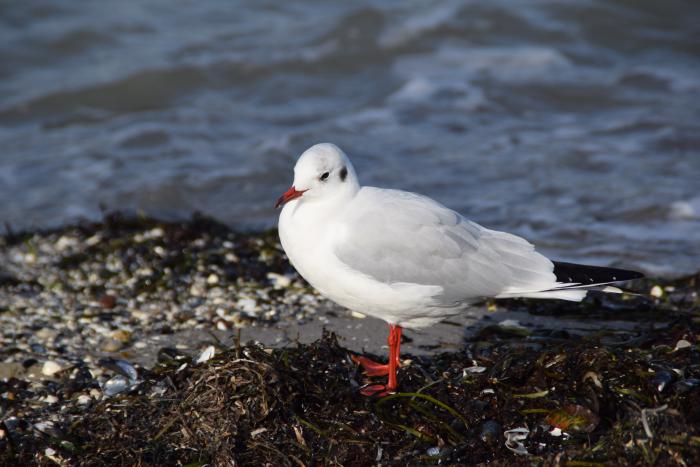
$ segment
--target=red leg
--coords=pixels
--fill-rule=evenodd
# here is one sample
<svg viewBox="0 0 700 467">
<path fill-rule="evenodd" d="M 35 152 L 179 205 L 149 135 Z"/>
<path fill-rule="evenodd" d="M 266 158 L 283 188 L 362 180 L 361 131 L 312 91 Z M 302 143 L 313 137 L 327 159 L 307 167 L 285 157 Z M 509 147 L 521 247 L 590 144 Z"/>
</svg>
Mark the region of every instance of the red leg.
<svg viewBox="0 0 700 467">
<path fill-rule="evenodd" d="M 390 352 L 389 361 L 389 368 L 387 390 L 389 392 L 394 392 L 397 387 L 397 371 L 399 360 L 401 338 L 402 328 L 394 325 L 390 325 L 390 332 L 388 340 Z"/>
<path fill-rule="evenodd" d="M 372 384 L 364 387 L 360 392 L 364 395 L 368 396 L 375 395 L 383 396 L 395 391 L 397 386 L 397 369 L 400 365 L 400 348 L 402 328 L 396 325 L 390 324 L 390 330 L 388 339 L 389 351 L 389 360 L 388 364 L 380 364 L 362 356 L 350 356 L 354 361 L 362 366 L 367 376 L 379 376 L 388 375 L 388 381 L 386 386 L 379 384 Z"/>
</svg>

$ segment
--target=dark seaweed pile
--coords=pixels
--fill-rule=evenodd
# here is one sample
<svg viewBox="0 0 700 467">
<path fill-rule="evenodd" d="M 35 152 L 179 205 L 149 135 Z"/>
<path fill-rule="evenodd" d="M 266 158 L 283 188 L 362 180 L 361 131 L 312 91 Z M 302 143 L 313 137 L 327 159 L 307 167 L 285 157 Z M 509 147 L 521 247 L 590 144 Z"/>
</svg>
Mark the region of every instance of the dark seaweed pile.
<svg viewBox="0 0 700 467">
<path fill-rule="evenodd" d="M 381 399 L 366 399 L 355 391 L 361 376 L 331 334 L 311 345 L 273 351 L 251 345 L 227 350 L 204 364 L 157 365 L 137 389 L 97 404 L 71 425 L 62 427 L 56 435 L 34 436 L 29 429 L 19 430 L 0 442 L 3 462 L 49 462 L 43 450 L 50 445 L 59 457 L 81 465 L 185 464 L 198 465 L 235 460 L 243 465 L 365 464 L 486 463 L 506 464 L 539 462 L 566 465 L 675 465 L 681 462 L 695 466 L 700 460 L 700 370 L 696 338 L 700 330 L 697 317 L 686 316 L 664 329 L 605 346 L 595 337 L 538 346 L 515 338 L 473 342 L 462 352 L 441 354 L 425 360 L 414 360 L 400 372 L 401 393 Z M 529 436 L 521 442 L 529 455 L 515 453 L 506 447 L 504 431 L 520 427 L 529 428 Z M 690 347 L 676 349 L 678 341 L 689 341 Z M 551 435 L 552 427 L 559 427 L 565 435 Z M 481 373 L 469 371 L 480 366 L 487 368 Z"/>
<path fill-rule="evenodd" d="M 198 363 L 186 355 L 162 351 L 156 367 L 139 370 L 139 382 L 111 397 L 99 394 L 87 404 L 81 403 L 70 392 L 99 388 L 88 372 L 77 367 L 43 383 L 44 397 L 59 393 L 61 412 L 36 400 L 36 383 L 11 377 L 0 380 L 0 465 L 143 465 L 218 465 L 234 461 L 239 465 L 317 465 L 530 464 L 587 466 L 606 465 L 700 465 L 700 275 L 658 285 L 657 297 L 595 297 L 581 304 L 519 300 L 498 303 L 544 316 L 555 313 L 581 316 L 638 315 L 644 323 L 636 331 L 595 333 L 580 337 L 564 331 L 525 332 L 519 328 L 486 326 L 459 351 L 406 359 L 398 377 L 401 392 L 381 399 L 364 398 L 357 392 L 364 379 L 332 334 L 312 344 L 282 349 L 268 349 L 250 343 L 218 348 L 214 358 Z M 649 290 L 654 281 L 636 283 L 638 290 Z"/>
</svg>

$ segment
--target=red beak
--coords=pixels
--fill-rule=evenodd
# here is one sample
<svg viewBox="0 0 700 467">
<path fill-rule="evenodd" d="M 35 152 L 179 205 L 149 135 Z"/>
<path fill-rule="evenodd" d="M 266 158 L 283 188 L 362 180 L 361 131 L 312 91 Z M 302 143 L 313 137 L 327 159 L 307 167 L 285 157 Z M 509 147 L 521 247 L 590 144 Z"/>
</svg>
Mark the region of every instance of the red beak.
<svg viewBox="0 0 700 467">
<path fill-rule="evenodd" d="M 301 197 L 306 190 L 297 191 L 293 185 L 278 199 L 276 203 L 275 208 L 277 208 L 281 206 L 294 199 Z"/>
</svg>

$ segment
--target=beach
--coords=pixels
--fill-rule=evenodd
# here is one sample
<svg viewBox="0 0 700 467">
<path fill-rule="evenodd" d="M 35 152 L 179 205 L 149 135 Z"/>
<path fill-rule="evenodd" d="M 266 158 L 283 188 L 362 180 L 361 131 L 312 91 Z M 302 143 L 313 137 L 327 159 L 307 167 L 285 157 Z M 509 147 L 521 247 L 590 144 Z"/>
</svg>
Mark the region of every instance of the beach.
<svg viewBox="0 0 700 467">
<path fill-rule="evenodd" d="M 700 437 L 698 339 L 700 328 L 700 286 L 697 275 L 676 279 L 645 279 L 629 284 L 639 295 L 594 295 L 580 304 L 556 301 L 508 300 L 485 302 L 468 314 L 424 332 L 406 332 L 398 394 L 378 399 L 357 394 L 363 377 L 348 357 L 348 352 L 366 352 L 385 359 L 385 324 L 335 306 L 309 288 L 286 261 L 275 232 L 238 232 L 200 215 L 188 221 L 171 222 L 114 213 L 101 220 L 33 233 L 13 233 L 1 237 L 0 311 L 2 360 L 0 371 L 0 463 L 133 465 L 159 462 L 201 465 L 234 461 L 244 464 L 275 462 L 290 465 L 317 463 L 364 464 L 468 463 L 578 465 L 696 464 Z"/>
</svg>

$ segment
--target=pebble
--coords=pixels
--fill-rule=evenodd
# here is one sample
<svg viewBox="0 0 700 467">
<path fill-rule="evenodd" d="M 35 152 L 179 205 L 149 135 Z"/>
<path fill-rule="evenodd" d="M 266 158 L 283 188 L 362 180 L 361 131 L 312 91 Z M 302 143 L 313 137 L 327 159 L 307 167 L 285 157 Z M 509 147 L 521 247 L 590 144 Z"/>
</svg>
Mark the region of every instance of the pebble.
<svg viewBox="0 0 700 467">
<path fill-rule="evenodd" d="M 117 298 L 112 295 L 104 294 L 100 299 L 100 303 L 103 308 L 107 309 L 111 309 L 115 307 L 116 305 L 116 299 Z"/>
<path fill-rule="evenodd" d="M 58 240 L 55 245 L 56 250 L 62 252 L 68 248 L 76 246 L 78 243 L 77 239 L 70 237 L 65 236 L 61 236 Z"/>
<path fill-rule="evenodd" d="M 218 284 L 219 282 L 219 276 L 213 273 L 207 277 L 207 284 L 212 285 Z"/>
<path fill-rule="evenodd" d="M 112 353 L 120 351 L 124 347 L 124 343 L 116 339 L 111 338 L 107 338 L 102 341 L 100 348 L 103 352 Z"/>
<path fill-rule="evenodd" d="M 93 399 L 89 396 L 84 394 L 82 395 L 80 395 L 77 399 L 78 404 L 85 405 L 90 404 L 92 400 Z"/>
<path fill-rule="evenodd" d="M 47 376 L 52 376 L 57 373 L 63 370 L 63 368 L 59 363 L 50 360 L 45 362 L 42 368 L 42 373 Z"/>
<path fill-rule="evenodd" d="M 58 402 L 58 398 L 55 396 L 51 395 L 47 395 L 42 399 L 43 401 L 44 402 L 48 404 L 53 404 L 57 402 Z"/>
<path fill-rule="evenodd" d="M 440 455 L 440 448 L 436 446 L 432 447 L 431 447 L 426 450 L 427 455 L 432 457 L 436 457 Z"/>
<path fill-rule="evenodd" d="M 85 243 L 89 246 L 94 246 L 98 244 L 102 241 L 102 238 L 100 234 L 96 234 L 86 239 Z"/>
<path fill-rule="evenodd" d="M 21 377 L 22 374 L 25 373 L 25 368 L 22 363 L 12 362 L 0 362 L 0 380 L 8 380 L 6 379 Z"/>
<path fill-rule="evenodd" d="M 132 333 L 129 331 L 125 330 L 121 329 L 123 330 L 118 330 L 113 332 L 111 336 L 114 339 L 124 344 L 129 343 L 132 337 Z"/>
<path fill-rule="evenodd" d="M 241 298 L 236 302 L 236 306 L 241 310 L 247 313 L 252 313 L 256 310 L 257 306 L 257 302 L 253 299 L 249 298 Z"/>
<path fill-rule="evenodd" d="M 45 327 L 36 331 L 35 335 L 39 340 L 43 341 L 47 341 L 55 339 L 58 334 L 58 332 L 54 330 Z"/>
<path fill-rule="evenodd" d="M 650 291 L 650 295 L 657 298 L 661 298 L 664 294 L 663 288 L 658 285 L 654 285 Z"/>
<path fill-rule="evenodd" d="M 230 317 L 230 321 L 237 327 L 242 327 L 249 323 L 250 323 L 251 319 L 245 316 L 243 313 L 239 312 L 234 312 Z"/>
<path fill-rule="evenodd" d="M 271 272 L 267 274 L 268 281 L 269 279 L 271 283 L 276 289 L 282 288 L 286 288 L 290 286 L 292 282 L 291 278 L 277 273 Z"/>
<path fill-rule="evenodd" d="M 503 328 L 508 328 L 525 329 L 525 325 L 524 327 L 518 320 L 511 319 L 507 319 L 498 323 L 499 326 Z"/>
<path fill-rule="evenodd" d="M 205 289 L 199 284 L 195 283 L 193 284 L 192 284 L 189 291 L 190 295 L 194 296 L 195 297 L 201 297 L 205 295 L 206 293 Z"/>
</svg>

